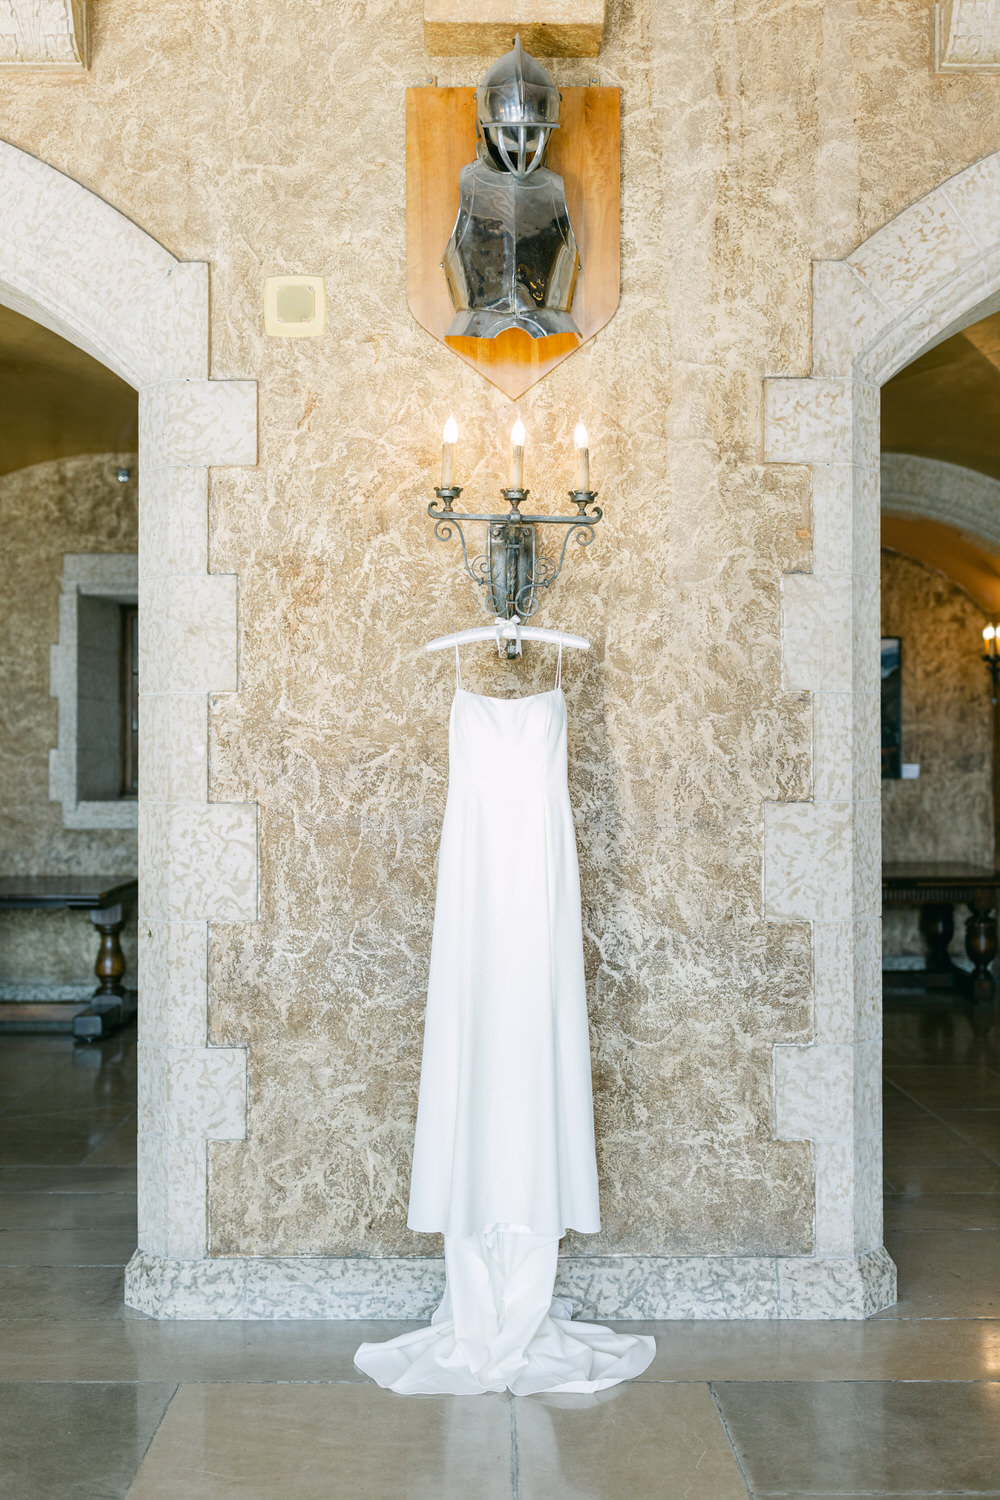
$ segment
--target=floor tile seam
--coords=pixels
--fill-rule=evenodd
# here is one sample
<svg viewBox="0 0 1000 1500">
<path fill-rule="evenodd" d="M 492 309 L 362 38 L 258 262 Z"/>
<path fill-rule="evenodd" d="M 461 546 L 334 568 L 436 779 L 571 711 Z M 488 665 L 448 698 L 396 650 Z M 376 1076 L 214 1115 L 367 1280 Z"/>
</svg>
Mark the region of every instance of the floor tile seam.
<svg viewBox="0 0 1000 1500">
<path fill-rule="evenodd" d="M 77 1227 L 68 1226 L 47 1228 L 25 1225 L 0 1228 L 0 1235 L 75 1235 L 104 1236 L 109 1237 L 129 1234 L 130 1227 Z M 39 1260 L 38 1265 L 47 1264 Z M 115 1262 L 124 1265 L 125 1261 Z"/>
<path fill-rule="evenodd" d="M 971 1378 L 895 1377 L 832 1377 L 825 1379 L 813 1379 L 793 1376 L 785 1377 L 766 1376 L 755 1378 L 733 1378 L 717 1377 L 709 1383 L 715 1386 L 735 1386 L 748 1387 L 760 1385 L 789 1384 L 807 1385 L 826 1384 L 842 1386 L 883 1386 L 893 1384 L 940 1386 L 1000 1386 L 1000 1376 L 992 1379 L 987 1377 Z"/>
<path fill-rule="evenodd" d="M 115 1135 L 127 1124 L 137 1129 L 135 1117 L 132 1116 L 112 1126 L 96 1143 L 93 1148 L 77 1165 L 81 1167 L 87 1167 L 90 1157 L 94 1155 L 107 1145 L 110 1138 Z"/>
<path fill-rule="evenodd" d="M 7 1316 L 0 1313 L 0 1328 L 25 1325 L 43 1325 L 57 1327 L 91 1328 L 96 1325 L 101 1327 L 120 1326 L 125 1322 L 118 1313 L 114 1313 L 69 1319 L 54 1313 L 50 1314 L 43 1314 L 16 1316 Z"/>
<path fill-rule="evenodd" d="M 944 1128 L 968 1145 L 995 1165 L 1000 1167 L 1000 1161 L 989 1152 L 961 1132 L 928 1106 L 923 1104 L 898 1085 L 893 1085 L 908 1099 Z M 921 1162 L 922 1167 L 931 1164 L 926 1162 Z M 886 1132 L 883 1123 L 883 1137 Z"/>
<path fill-rule="evenodd" d="M 889 1200 L 894 1206 L 894 1200 L 898 1199 L 900 1203 L 919 1203 L 924 1201 L 928 1198 L 937 1198 L 946 1199 L 950 1202 L 957 1199 L 982 1198 L 990 1199 L 1000 1197 L 1000 1190 L 945 1193 L 924 1193 L 916 1194 L 896 1193 L 884 1194 L 884 1198 Z M 110 1194 L 93 1194 L 92 1196 L 114 1196 Z"/>
<path fill-rule="evenodd" d="M 149 1385 L 206 1386 L 218 1387 L 275 1386 L 289 1387 L 308 1386 L 362 1386 L 370 1383 L 365 1377 L 322 1379 L 269 1378 L 258 1375 L 241 1379 L 221 1376 L 179 1376 L 175 1373 L 170 1373 L 124 1376 L 54 1376 L 34 1375 L 10 1376 L 0 1373 L 0 1388 L 28 1386 L 120 1386 L 126 1388 Z"/>
<path fill-rule="evenodd" d="M 125 1376 L 105 1375 L 11 1375 L 0 1373 L 0 1388 L 36 1385 L 85 1386 L 91 1385 L 132 1387 L 150 1384 L 177 1383 L 190 1386 L 244 1387 L 249 1386 L 304 1387 L 353 1387 L 368 1384 L 363 1377 L 300 1378 L 268 1376 L 259 1372 L 241 1378 L 216 1374 L 178 1374 L 175 1370 Z M 714 1376 L 707 1380 L 693 1375 L 648 1380 L 638 1379 L 635 1384 L 749 1386 L 778 1384 L 810 1386 L 821 1384 L 844 1386 L 926 1385 L 931 1386 L 1000 1386 L 1000 1379 L 964 1377 L 894 1377 L 848 1376 L 814 1377 L 799 1373 L 786 1375 L 773 1374 L 753 1379 L 730 1375 Z"/>
<path fill-rule="evenodd" d="M 956 1138 L 960 1140 L 963 1145 L 972 1144 L 972 1149 L 982 1157 L 982 1161 L 978 1161 L 957 1166 L 955 1161 L 929 1160 L 922 1159 L 919 1164 L 920 1170 L 949 1170 L 954 1171 L 966 1169 L 970 1167 L 980 1168 L 986 1166 L 995 1171 L 1000 1163 L 982 1152 L 982 1148 L 966 1141 L 956 1133 Z"/>
<path fill-rule="evenodd" d="M 57 1075 L 61 1070 L 54 1067 L 49 1075 L 44 1079 L 38 1082 L 17 1095 L 18 1100 L 29 1100 L 41 1090 L 50 1085 L 55 1084 L 57 1087 L 59 1080 Z"/>
<path fill-rule="evenodd" d="M 1000 1234 L 1000 1225 L 976 1226 L 954 1224 L 950 1225 L 929 1226 L 923 1225 L 900 1225 L 889 1225 L 889 1228 L 900 1234 L 959 1234 L 963 1233 L 982 1234 Z"/>
<path fill-rule="evenodd" d="M 87 1155 L 78 1162 L 45 1162 L 5 1163 L 9 1165 L 45 1165 L 85 1166 L 88 1158 L 106 1140 L 107 1136 L 116 1132 L 124 1126 L 137 1123 L 133 1112 L 119 1116 L 116 1111 L 113 1119 L 94 1120 L 94 1116 L 103 1112 L 83 1108 L 74 1111 L 20 1114 L 3 1113 L 4 1125 L 20 1130 L 23 1140 L 25 1132 L 46 1130 L 59 1137 L 59 1145 L 66 1145 L 66 1136 L 73 1127 L 86 1127 L 101 1132 L 94 1145 L 90 1144 L 92 1138 L 89 1132 L 86 1141 Z"/>
<path fill-rule="evenodd" d="M 49 1324 L 65 1328 L 90 1328 L 96 1325 L 111 1327 L 180 1327 L 196 1322 L 216 1329 L 219 1324 L 244 1332 L 246 1323 L 261 1321 L 266 1328 L 282 1327 L 297 1330 L 307 1322 L 312 1326 L 342 1328 L 344 1320 L 335 1319 L 319 1320 L 236 1320 L 166 1320 L 144 1317 L 124 1317 L 117 1302 L 114 1311 L 89 1317 L 67 1316 L 57 1313 L 14 1315 L 0 1314 L 0 1326 L 26 1324 Z M 876 1316 L 865 1321 L 868 1326 L 892 1326 L 911 1323 L 936 1323 L 980 1325 L 1000 1322 L 999 1312 L 996 1316 L 982 1315 L 930 1316 Z M 63 1266 L 54 1268 L 62 1270 L 124 1269 L 119 1263 L 109 1266 Z M 670 1322 L 663 1327 L 656 1325 L 660 1337 L 669 1337 L 672 1330 Z M 33 1266 L 0 1267 L 1 1269 L 32 1270 Z M 662 1377 L 644 1375 L 634 1378 L 656 1380 Z"/>
<path fill-rule="evenodd" d="M 867 1322 L 882 1324 L 911 1323 L 992 1323 L 1000 1321 L 1000 1315 L 989 1316 L 985 1315 L 930 1315 L 924 1316 L 893 1313 L 891 1315 L 881 1314 L 875 1314 Z"/>
<path fill-rule="evenodd" d="M 1000 1109 L 1000 1075 L 991 1075 L 996 1081 L 990 1084 L 989 1092 L 981 1096 L 977 1092 L 974 1085 L 967 1087 L 960 1085 L 944 1088 L 920 1090 L 920 1086 L 916 1085 L 917 1092 L 913 1092 L 912 1099 L 921 1107 L 928 1107 L 928 1099 L 931 1105 L 935 1102 L 929 1096 L 936 1093 L 940 1097 L 969 1099 L 970 1093 L 977 1097 L 984 1097 L 989 1101 L 982 1105 L 965 1102 L 964 1107 L 971 1108 Z M 887 1072 L 884 1076 L 885 1083 L 900 1094 L 901 1099 L 892 1101 L 901 1108 L 903 1099 L 910 1100 L 909 1091 L 915 1087 L 910 1080 L 891 1077 Z"/>
<path fill-rule="evenodd" d="M 890 1062 L 885 1064 L 883 1070 L 886 1081 L 898 1086 L 896 1075 L 918 1070 L 925 1072 L 932 1071 L 940 1083 L 947 1082 L 946 1074 L 952 1074 L 961 1068 L 977 1077 L 993 1078 L 1000 1086 L 1000 1071 L 993 1065 L 984 1061 L 977 1063 L 958 1063 L 952 1062 L 932 1064 L 913 1062 Z"/>
<path fill-rule="evenodd" d="M 508 1390 L 507 1397 L 509 1416 L 508 1430 L 509 1438 L 509 1468 L 512 1500 L 520 1500 L 520 1474 L 516 1400 L 512 1392 Z"/>
<path fill-rule="evenodd" d="M 6 1190 L 0 1189 L 0 1206 L 9 1200 L 27 1197 L 48 1200 L 62 1204 L 64 1200 L 69 1199 L 81 1204 L 96 1199 L 121 1200 L 134 1206 L 137 1196 L 133 1190 L 85 1193 L 74 1194 L 70 1193 L 41 1191 L 37 1192 L 28 1192 L 12 1189 Z M 980 1196 L 988 1197 L 992 1195 L 985 1193 Z M 997 1194 L 991 1196 L 1000 1196 L 1000 1190 Z"/>
<path fill-rule="evenodd" d="M 127 1500 L 127 1493 L 131 1491 L 138 1474 L 144 1463 L 152 1445 L 164 1422 L 181 1388 L 182 1382 L 174 1384 L 174 1389 L 165 1405 L 158 1422 L 156 1423 L 142 1452 L 138 1457 L 129 1481 L 125 1499 Z"/>
<path fill-rule="evenodd" d="M 137 1118 L 134 1104 L 121 1102 L 106 1102 L 98 1105 L 92 1102 L 56 1108 L 25 1108 L 23 1103 L 5 1106 L 3 1111 L 5 1118 L 29 1121 L 53 1121 L 59 1123 L 77 1123 L 96 1116 L 102 1117 L 97 1123 L 115 1127 L 130 1119 Z"/>
<path fill-rule="evenodd" d="M 63 1262 L 23 1261 L 7 1262 L 0 1259 L 0 1270 L 26 1270 L 30 1269 L 56 1271 L 66 1270 L 109 1269 L 124 1270 L 126 1262 L 119 1260 L 108 1262 L 99 1261 L 75 1262 Z M 53 1231 L 43 1231 L 48 1233 Z"/>
<path fill-rule="evenodd" d="M 929 1108 L 940 1108 L 957 1109 L 968 1113 L 981 1114 L 1000 1114 L 1000 1093 L 997 1098 L 984 1102 L 971 1101 L 966 1097 L 962 1101 L 942 1100 L 930 1101 L 922 1107 Z"/>
<path fill-rule="evenodd" d="M 749 1500 L 755 1500 L 755 1493 L 741 1458 L 713 1382 L 706 1382 L 710 1397 L 717 1414 L 736 1466 L 745 1488 Z"/>
<path fill-rule="evenodd" d="M 912 1384 L 925 1385 L 978 1385 L 989 1386 L 1000 1385 L 1000 1373 L 996 1377 L 982 1376 L 926 1376 L 812 1375 L 801 1373 L 773 1374 L 756 1377 L 717 1375 L 700 1379 L 696 1376 L 654 1377 L 635 1377 L 636 1383 L 677 1384 L 723 1384 L 728 1385 L 791 1384 L 814 1385 L 818 1384 L 861 1385 Z"/>
<path fill-rule="evenodd" d="M 960 1104 L 956 1102 L 946 1101 L 938 1101 L 933 1105 L 929 1105 L 924 1107 L 947 1111 L 951 1114 L 959 1114 L 978 1117 L 983 1116 L 993 1116 L 1000 1117 L 1000 1100 L 986 1104 L 972 1103 L 964 1101 Z M 946 1116 L 942 1115 L 943 1119 L 947 1120 Z"/>
</svg>

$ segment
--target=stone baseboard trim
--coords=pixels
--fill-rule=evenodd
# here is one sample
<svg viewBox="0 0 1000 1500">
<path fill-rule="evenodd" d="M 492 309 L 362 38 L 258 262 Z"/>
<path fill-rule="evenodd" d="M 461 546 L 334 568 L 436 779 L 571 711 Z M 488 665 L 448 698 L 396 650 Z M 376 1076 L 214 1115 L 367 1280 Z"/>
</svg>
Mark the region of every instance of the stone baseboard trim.
<svg viewBox="0 0 1000 1500">
<path fill-rule="evenodd" d="M 642 1256 L 568 1257 L 560 1260 L 556 1291 L 571 1301 L 580 1317 L 621 1320 L 865 1319 L 896 1301 L 896 1270 L 885 1249 L 879 1249 L 855 1258 L 819 1259 L 808 1257 L 669 1257 Z M 319 1257 L 176 1260 L 136 1251 L 126 1269 L 125 1302 L 138 1310 L 160 1319 L 242 1319 L 393 1320 L 429 1318 L 445 1288 L 443 1258 L 391 1257 L 323 1258 Z"/>
</svg>

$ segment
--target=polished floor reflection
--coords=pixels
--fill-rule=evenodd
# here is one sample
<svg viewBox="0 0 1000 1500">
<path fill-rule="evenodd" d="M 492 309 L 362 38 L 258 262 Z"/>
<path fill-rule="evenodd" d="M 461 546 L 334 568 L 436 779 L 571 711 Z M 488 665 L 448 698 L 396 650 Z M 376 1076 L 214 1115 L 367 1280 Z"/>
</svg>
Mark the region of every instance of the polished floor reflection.
<svg viewBox="0 0 1000 1500">
<path fill-rule="evenodd" d="M 740 1500 L 744 1497 L 927 1496 L 1000 1495 L 1000 1025 L 983 1035 L 954 999 L 913 996 L 888 1002 L 885 1051 L 886 1241 L 900 1268 L 900 1302 L 868 1323 L 693 1323 L 641 1325 L 658 1336 L 658 1356 L 641 1381 L 592 1397 L 400 1398 L 360 1378 L 351 1357 L 361 1339 L 388 1336 L 405 1325 L 314 1323 L 158 1323 L 122 1306 L 122 1268 L 135 1243 L 135 1034 L 84 1047 L 57 1035 L 0 1037 L 0 1500 L 505 1500 Z"/>
</svg>

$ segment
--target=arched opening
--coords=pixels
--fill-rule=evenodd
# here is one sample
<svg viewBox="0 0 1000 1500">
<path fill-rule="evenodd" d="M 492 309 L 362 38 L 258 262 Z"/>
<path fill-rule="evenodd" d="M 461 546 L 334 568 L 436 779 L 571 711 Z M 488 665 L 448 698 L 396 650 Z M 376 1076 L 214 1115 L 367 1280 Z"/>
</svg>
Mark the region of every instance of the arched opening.
<svg viewBox="0 0 1000 1500">
<path fill-rule="evenodd" d="M 995 943 L 998 728 L 994 683 L 983 662 L 983 629 L 993 631 L 1000 607 L 1000 371 L 996 363 L 999 317 L 993 314 L 951 335 L 898 372 L 882 389 L 881 440 L 883 701 L 882 776 L 884 1170 L 886 1242 L 899 1270 L 899 1316 L 966 1318 L 990 1312 L 996 1285 L 990 1267 L 1000 1175 L 995 1126 L 1000 1110 L 993 987 L 989 966 Z M 887 651 L 899 662 L 893 674 L 885 673 Z"/>
<path fill-rule="evenodd" d="M 65 1298 L 83 1285 L 103 1301 L 120 1300 L 121 1267 L 135 1248 L 136 1085 L 135 1054 L 137 814 L 134 704 L 137 548 L 137 400 L 133 389 L 90 356 L 26 317 L 0 306 L 0 642 L 0 965 L 0 1225 L 5 1231 L 28 1218 L 42 1233 L 18 1244 L 2 1274 L 4 1316 L 38 1317 L 50 1292 Z"/>
<path fill-rule="evenodd" d="M 0 142 L 0 305 L 41 325 L 91 355 L 138 392 L 140 493 L 138 550 L 139 644 L 142 783 L 138 806 L 139 864 L 139 1248 L 129 1267 L 126 1298 L 153 1311 L 162 1311 L 163 1267 L 184 1264 L 187 1285 L 206 1256 L 206 1141 L 242 1137 L 245 1127 L 246 1059 L 242 1049 L 207 1046 L 207 950 L 209 922 L 254 920 L 256 913 L 256 808 L 212 801 L 207 768 L 208 694 L 237 690 L 236 578 L 210 574 L 207 547 L 207 478 L 211 465 L 256 463 L 256 389 L 253 382 L 208 380 L 207 266 L 183 263 L 95 195 L 21 150 Z"/>
<path fill-rule="evenodd" d="M 765 456 L 771 462 L 809 465 L 813 492 L 813 570 L 783 579 L 782 643 L 785 686 L 812 694 L 814 730 L 814 795 L 808 803 L 771 805 L 765 812 L 765 901 L 769 917 L 808 921 L 812 926 L 815 1005 L 814 1041 L 802 1048 L 775 1048 L 775 1118 L 779 1135 L 812 1141 L 816 1173 L 816 1252 L 818 1258 L 850 1257 L 858 1269 L 856 1315 L 891 1305 L 895 1297 L 895 1270 L 882 1245 L 881 915 L 879 702 L 880 388 L 913 360 L 962 329 L 992 315 L 1000 304 L 1000 247 L 996 211 L 1000 187 L 1000 157 L 994 155 L 965 170 L 893 220 L 842 261 L 815 264 L 813 283 L 813 374 L 806 379 L 776 379 L 766 382 Z"/>
<path fill-rule="evenodd" d="M 137 404 L 134 390 L 86 353 L 26 317 L 0 307 L 0 488 L 4 545 L 2 559 L 3 776 L 0 783 L 0 1037 L 58 1034 L 98 1038 L 117 1028 L 134 1006 L 137 928 L 134 884 L 137 868 L 137 652 Z"/>
</svg>

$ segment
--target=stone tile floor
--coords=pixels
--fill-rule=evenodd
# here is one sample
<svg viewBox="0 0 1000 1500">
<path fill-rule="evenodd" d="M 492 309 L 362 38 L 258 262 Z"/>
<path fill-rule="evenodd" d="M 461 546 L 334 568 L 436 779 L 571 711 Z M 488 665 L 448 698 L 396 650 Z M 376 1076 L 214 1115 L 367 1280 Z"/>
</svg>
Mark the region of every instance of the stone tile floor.
<svg viewBox="0 0 1000 1500">
<path fill-rule="evenodd" d="M 900 1302 L 868 1323 L 687 1323 L 640 1325 L 658 1337 L 658 1357 L 642 1380 L 593 1397 L 400 1398 L 379 1390 L 353 1369 L 352 1352 L 362 1339 L 386 1337 L 406 1325 L 314 1323 L 158 1323 L 122 1306 L 122 1267 L 134 1245 L 135 1033 L 84 1048 L 55 1035 L 0 1037 L 0 1500 L 448 1500 L 741 1500 L 745 1497 L 1000 1496 L 1000 1020 L 984 1038 L 949 997 L 891 999 L 885 1025 L 886 1239 L 900 1269 Z"/>
</svg>

